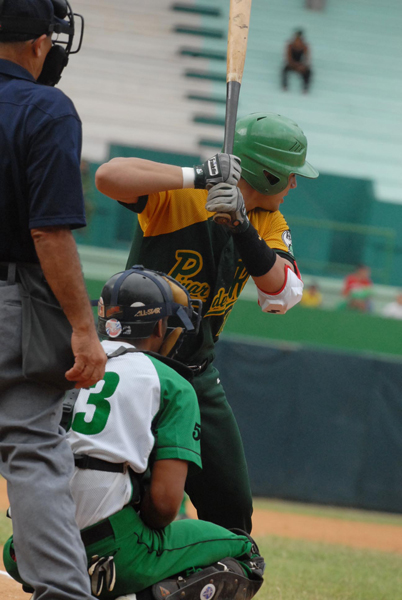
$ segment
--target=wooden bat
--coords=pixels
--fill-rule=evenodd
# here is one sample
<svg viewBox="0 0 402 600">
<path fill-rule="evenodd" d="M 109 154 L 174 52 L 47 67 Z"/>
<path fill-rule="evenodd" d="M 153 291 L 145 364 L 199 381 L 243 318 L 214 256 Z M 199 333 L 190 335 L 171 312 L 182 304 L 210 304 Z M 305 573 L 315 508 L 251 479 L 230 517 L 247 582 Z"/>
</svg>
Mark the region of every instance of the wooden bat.
<svg viewBox="0 0 402 600">
<path fill-rule="evenodd" d="M 252 0 L 230 0 L 229 24 L 228 28 L 226 94 L 226 108 L 223 153 L 232 153 L 233 149 L 239 97 L 246 55 L 250 16 Z M 223 213 L 216 213 L 213 218 L 218 224 L 226 224 L 231 221 L 230 215 Z"/>
</svg>

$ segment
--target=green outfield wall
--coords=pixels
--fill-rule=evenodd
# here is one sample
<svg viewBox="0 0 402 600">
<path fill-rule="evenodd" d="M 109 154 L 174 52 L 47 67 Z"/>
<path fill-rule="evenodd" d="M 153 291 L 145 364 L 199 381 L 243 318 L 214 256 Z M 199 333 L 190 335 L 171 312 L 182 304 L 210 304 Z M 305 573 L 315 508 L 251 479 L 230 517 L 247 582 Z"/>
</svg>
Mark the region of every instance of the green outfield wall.
<svg viewBox="0 0 402 600">
<path fill-rule="evenodd" d="M 244 443 L 253 495 L 393 512 L 402 512 L 402 363 L 320 349 L 316 350 L 299 346 L 269 347 L 263 344 L 246 342 L 240 338 L 225 336 L 217 345 L 217 366 L 230 403 L 237 418 Z"/>
<path fill-rule="evenodd" d="M 377 353 L 402 356 L 402 321 L 387 319 L 374 315 L 345 310 L 329 310 L 306 308 L 298 305 L 284 315 L 271 315 L 263 313 L 255 302 L 247 301 L 238 301 L 229 317 L 224 330 L 226 334 L 234 334 L 254 337 L 261 341 L 267 341 L 296 342 L 303 345 L 364 353 Z"/>
</svg>

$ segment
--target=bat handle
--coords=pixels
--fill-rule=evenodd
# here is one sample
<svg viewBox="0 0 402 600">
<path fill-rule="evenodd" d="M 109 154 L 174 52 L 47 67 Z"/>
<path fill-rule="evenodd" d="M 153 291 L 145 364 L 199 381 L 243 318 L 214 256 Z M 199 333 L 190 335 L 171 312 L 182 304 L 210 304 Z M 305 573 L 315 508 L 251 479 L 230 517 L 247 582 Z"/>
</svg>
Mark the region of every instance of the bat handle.
<svg viewBox="0 0 402 600">
<path fill-rule="evenodd" d="M 236 81 L 228 81 L 226 88 L 226 104 L 225 127 L 224 135 L 223 152 L 231 154 L 233 151 L 234 139 L 240 90 L 240 82 Z M 232 220 L 229 213 L 217 213 L 213 216 L 213 220 L 220 225 L 229 225 Z"/>
<path fill-rule="evenodd" d="M 220 225 L 225 225 L 229 226 L 232 220 L 231 219 L 230 214 L 226 213 L 215 213 L 213 216 L 214 223 L 215 222 Z"/>
</svg>

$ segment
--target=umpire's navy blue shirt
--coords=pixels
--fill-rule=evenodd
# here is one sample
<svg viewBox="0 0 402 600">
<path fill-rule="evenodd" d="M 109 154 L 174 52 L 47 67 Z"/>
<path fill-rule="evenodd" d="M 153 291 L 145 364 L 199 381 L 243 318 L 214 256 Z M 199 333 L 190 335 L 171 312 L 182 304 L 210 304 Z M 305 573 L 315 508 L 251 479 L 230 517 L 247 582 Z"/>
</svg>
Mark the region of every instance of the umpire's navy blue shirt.
<svg viewBox="0 0 402 600">
<path fill-rule="evenodd" d="M 80 167 L 82 137 L 80 120 L 73 104 L 61 90 L 39 84 L 27 70 L 12 62 L 0 59 L 0 261 L 39 262 L 29 230 L 49 226 L 66 226 L 73 228 L 86 226 Z"/>
</svg>

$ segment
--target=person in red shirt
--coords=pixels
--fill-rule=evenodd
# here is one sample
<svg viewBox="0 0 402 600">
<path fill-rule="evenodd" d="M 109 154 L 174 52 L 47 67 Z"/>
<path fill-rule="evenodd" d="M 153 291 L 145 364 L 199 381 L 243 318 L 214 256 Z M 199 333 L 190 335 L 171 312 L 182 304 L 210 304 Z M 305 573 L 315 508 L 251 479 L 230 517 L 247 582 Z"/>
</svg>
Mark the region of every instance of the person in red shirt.
<svg viewBox="0 0 402 600">
<path fill-rule="evenodd" d="M 344 279 L 343 295 L 347 302 L 347 307 L 351 309 L 358 310 L 362 312 L 366 312 L 370 310 L 370 300 L 372 293 L 372 289 L 373 283 L 370 277 L 371 273 L 370 268 L 367 266 L 362 264 L 357 266 L 356 270 Z"/>
</svg>

